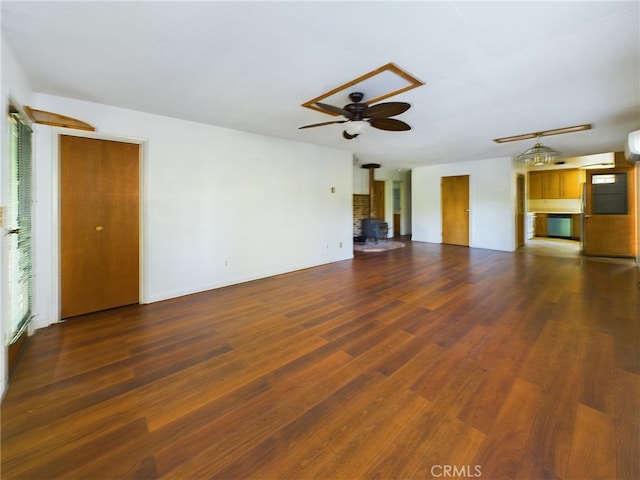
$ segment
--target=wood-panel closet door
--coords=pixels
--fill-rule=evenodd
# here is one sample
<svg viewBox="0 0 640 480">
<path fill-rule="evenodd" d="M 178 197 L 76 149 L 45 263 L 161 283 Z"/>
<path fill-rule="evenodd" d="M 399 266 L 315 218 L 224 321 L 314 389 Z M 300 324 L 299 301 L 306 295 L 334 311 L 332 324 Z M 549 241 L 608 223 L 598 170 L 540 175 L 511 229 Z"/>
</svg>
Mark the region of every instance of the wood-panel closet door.
<svg viewBox="0 0 640 480">
<path fill-rule="evenodd" d="M 60 136 L 61 234 L 61 317 L 65 318 L 124 305 L 139 303 L 139 146 L 134 144 L 70 136 Z"/>
<path fill-rule="evenodd" d="M 442 222 L 442 242 L 446 244 L 469 246 L 469 175 L 442 177 L 441 182 L 441 200 Z"/>
</svg>

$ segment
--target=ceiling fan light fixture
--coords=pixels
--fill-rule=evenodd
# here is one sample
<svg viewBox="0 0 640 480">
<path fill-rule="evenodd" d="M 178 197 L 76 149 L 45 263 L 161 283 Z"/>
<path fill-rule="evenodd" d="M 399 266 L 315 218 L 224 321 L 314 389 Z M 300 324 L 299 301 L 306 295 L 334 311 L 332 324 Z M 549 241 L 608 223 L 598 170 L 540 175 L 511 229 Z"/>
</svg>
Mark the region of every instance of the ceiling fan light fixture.
<svg viewBox="0 0 640 480">
<path fill-rule="evenodd" d="M 354 136 L 359 134 L 365 131 L 369 125 L 369 122 L 365 121 L 350 121 L 346 123 L 345 130 L 348 134 Z"/>
<path fill-rule="evenodd" d="M 345 120 L 340 120 L 318 123 L 299 127 L 299 129 L 303 129 L 333 124 L 346 124 L 342 134 L 343 138 L 349 140 L 354 139 L 370 127 L 382 130 L 391 131 L 402 131 L 411 130 L 411 126 L 400 120 L 394 118 L 390 118 L 398 115 L 409 109 L 411 105 L 405 102 L 389 102 L 372 105 L 362 102 L 364 94 L 360 92 L 353 92 L 349 96 L 352 103 L 346 105 L 342 108 L 320 102 L 316 102 L 317 107 L 322 109 L 327 112 L 345 117 Z"/>
<path fill-rule="evenodd" d="M 541 144 L 538 136 L 538 140 L 535 145 L 516 157 L 517 161 L 529 164 L 535 166 L 542 166 L 554 162 L 560 154 L 552 149 Z"/>
</svg>

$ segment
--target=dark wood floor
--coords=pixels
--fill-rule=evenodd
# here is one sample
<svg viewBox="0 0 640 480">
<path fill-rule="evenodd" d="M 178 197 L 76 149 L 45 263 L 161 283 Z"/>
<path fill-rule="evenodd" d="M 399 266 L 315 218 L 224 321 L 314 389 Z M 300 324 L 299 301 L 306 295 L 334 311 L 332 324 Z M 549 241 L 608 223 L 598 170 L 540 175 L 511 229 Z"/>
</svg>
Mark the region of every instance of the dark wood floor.
<svg viewBox="0 0 640 480">
<path fill-rule="evenodd" d="M 383 479 L 471 478 L 494 479 L 640 479 L 639 454 L 640 348 L 639 344 L 640 274 L 636 265 L 410 242 L 406 247 L 385 253 L 363 254 L 346 261 L 154 304 L 128 307 L 83 317 L 39 331 L 30 341 L 2 404 L 2 479 L 292 479 Z"/>
</svg>

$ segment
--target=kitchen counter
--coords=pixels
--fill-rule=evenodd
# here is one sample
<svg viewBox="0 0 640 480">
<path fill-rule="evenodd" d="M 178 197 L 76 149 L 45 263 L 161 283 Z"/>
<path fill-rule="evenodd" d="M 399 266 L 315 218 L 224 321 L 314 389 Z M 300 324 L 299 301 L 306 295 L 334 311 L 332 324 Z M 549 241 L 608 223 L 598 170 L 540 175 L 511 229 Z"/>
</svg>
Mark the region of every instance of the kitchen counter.
<svg viewBox="0 0 640 480">
<path fill-rule="evenodd" d="M 527 213 L 534 215 L 541 214 L 549 215 L 553 214 L 576 215 L 580 215 L 583 213 L 579 211 L 566 211 L 544 210 L 535 210 L 537 211 L 532 211 Z"/>
</svg>

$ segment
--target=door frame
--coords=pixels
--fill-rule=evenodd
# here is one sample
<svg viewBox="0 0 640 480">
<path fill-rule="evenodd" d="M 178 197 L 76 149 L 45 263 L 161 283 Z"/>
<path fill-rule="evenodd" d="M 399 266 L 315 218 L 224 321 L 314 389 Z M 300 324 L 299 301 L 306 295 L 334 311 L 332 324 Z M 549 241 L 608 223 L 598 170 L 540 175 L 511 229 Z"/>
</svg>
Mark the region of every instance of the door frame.
<svg viewBox="0 0 640 480">
<path fill-rule="evenodd" d="M 526 245 L 527 235 L 527 213 L 526 190 L 526 175 L 522 173 L 518 173 L 516 176 L 516 205 L 515 226 L 516 230 L 515 235 L 515 247 L 516 249 L 524 247 Z"/>
<path fill-rule="evenodd" d="M 52 211 L 53 226 L 51 252 L 52 265 L 51 306 L 50 311 L 55 317 L 54 321 L 61 321 L 61 233 L 61 208 L 60 169 L 61 165 L 60 152 L 60 136 L 62 135 L 137 144 L 139 148 L 139 261 L 139 304 L 147 303 L 143 277 L 145 260 L 144 253 L 144 227 L 145 195 L 144 172 L 146 171 L 147 157 L 146 139 L 135 137 L 130 137 L 69 129 L 65 128 L 53 128 L 51 142 L 53 167 L 52 172 Z"/>
</svg>

